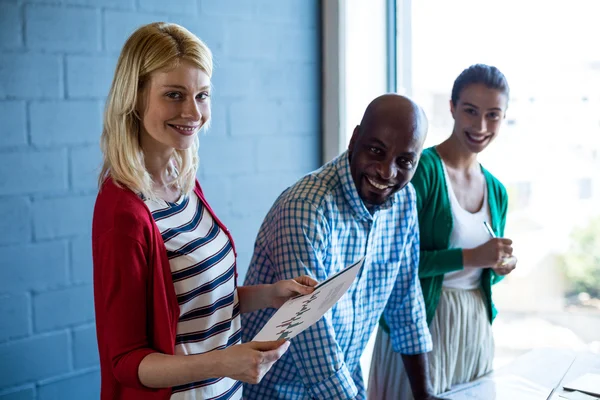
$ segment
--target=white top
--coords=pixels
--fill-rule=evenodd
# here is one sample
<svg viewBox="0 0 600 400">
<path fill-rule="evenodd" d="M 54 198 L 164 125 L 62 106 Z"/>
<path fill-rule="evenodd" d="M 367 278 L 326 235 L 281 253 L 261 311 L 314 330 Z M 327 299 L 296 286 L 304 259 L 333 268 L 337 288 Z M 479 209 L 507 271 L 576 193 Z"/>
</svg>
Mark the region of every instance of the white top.
<svg viewBox="0 0 600 400">
<path fill-rule="evenodd" d="M 447 172 L 444 162 L 442 161 L 452 213 L 453 223 L 453 227 L 450 238 L 449 248 L 462 248 L 469 249 L 474 248 L 490 240 L 490 236 L 482 222 L 486 221 L 491 224 L 491 220 L 488 203 L 488 194 L 487 187 L 484 188 L 484 197 L 481 209 L 474 213 L 465 210 L 459 203 L 454 192 L 451 181 Z M 443 287 L 457 289 L 474 289 L 479 287 L 481 276 L 483 269 L 474 267 L 464 267 L 464 269 L 444 274 Z"/>
<path fill-rule="evenodd" d="M 236 260 L 231 243 L 227 235 L 219 226 L 196 194 L 192 192 L 189 196 L 183 196 L 175 203 L 145 200 L 160 231 L 165 245 L 170 264 L 172 276 L 180 309 L 180 314 L 177 327 L 175 353 L 179 355 L 199 354 L 241 343 L 241 328 L 238 295 L 234 277 Z M 174 387 L 171 400 L 228 399 L 242 399 L 242 383 L 228 378 L 215 378 Z"/>
</svg>

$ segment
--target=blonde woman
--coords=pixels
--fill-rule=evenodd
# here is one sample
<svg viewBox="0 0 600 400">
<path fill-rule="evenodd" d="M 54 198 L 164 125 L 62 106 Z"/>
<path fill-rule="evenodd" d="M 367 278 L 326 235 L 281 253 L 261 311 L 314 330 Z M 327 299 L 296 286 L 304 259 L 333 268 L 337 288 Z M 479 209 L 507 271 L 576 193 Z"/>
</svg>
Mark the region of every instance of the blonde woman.
<svg viewBox="0 0 600 400">
<path fill-rule="evenodd" d="M 107 102 L 101 143 L 104 163 L 99 179 L 100 188 L 94 211 L 92 235 L 97 336 L 100 354 L 102 399 L 240 399 L 242 392 L 241 382 L 257 383 L 290 345 L 285 341 L 240 343 L 240 314 L 263 308 L 278 307 L 291 296 L 310 293 L 316 282 L 305 276 L 268 285 L 237 287 L 236 254 L 231 235 L 206 202 L 196 178 L 198 163 L 198 132 L 210 121 L 212 56 L 207 46 L 187 30 L 175 24 L 155 23 L 140 27 L 126 42 L 121 53 Z"/>
</svg>

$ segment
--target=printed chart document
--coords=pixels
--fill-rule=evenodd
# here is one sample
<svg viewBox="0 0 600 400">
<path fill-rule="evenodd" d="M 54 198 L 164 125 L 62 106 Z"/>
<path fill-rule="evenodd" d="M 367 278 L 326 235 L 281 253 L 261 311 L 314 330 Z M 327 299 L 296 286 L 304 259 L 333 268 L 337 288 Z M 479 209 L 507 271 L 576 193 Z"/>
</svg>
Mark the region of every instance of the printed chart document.
<svg viewBox="0 0 600 400">
<path fill-rule="evenodd" d="M 254 338 L 253 341 L 269 341 L 281 339 L 291 339 L 318 321 L 347 291 L 356 277 L 364 262 L 364 257 L 357 262 L 333 275 L 316 286 L 313 293 L 292 298 L 282 305 Z"/>
</svg>

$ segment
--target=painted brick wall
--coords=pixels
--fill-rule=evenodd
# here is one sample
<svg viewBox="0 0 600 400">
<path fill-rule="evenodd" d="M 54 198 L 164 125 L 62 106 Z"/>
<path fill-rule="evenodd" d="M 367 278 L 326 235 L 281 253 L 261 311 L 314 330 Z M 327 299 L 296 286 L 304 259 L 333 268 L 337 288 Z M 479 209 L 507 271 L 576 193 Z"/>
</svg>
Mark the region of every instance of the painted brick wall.
<svg viewBox="0 0 600 400">
<path fill-rule="evenodd" d="M 259 224 L 277 195 L 300 176 L 318 166 L 320 150 L 320 86 L 319 1 L 310 0 L 0 0 L 0 204 L 0 400 L 97 399 L 99 380 L 93 306 L 90 230 L 100 156 L 98 146 L 103 105 L 110 84 L 118 53 L 127 36 L 141 24 L 160 20 L 181 23 L 207 42 L 215 56 L 212 129 L 201 138 L 201 166 L 198 176 L 212 205 L 234 234 L 239 251 L 238 267 L 243 279 Z"/>
</svg>

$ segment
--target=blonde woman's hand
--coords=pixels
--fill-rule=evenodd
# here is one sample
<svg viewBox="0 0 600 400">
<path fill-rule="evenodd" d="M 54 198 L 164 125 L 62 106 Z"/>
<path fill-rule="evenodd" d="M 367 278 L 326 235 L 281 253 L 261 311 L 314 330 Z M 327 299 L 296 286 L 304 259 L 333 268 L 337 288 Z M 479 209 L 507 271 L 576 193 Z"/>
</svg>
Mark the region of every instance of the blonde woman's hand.
<svg viewBox="0 0 600 400">
<path fill-rule="evenodd" d="M 283 340 L 260 342 L 251 342 L 235 345 L 219 351 L 219 370 L 223 376 L 246 383 L 255 384 L 259 383 L 275 362 L 283 356 L 289 347 L 289 341 Z"/>
<path fill-rule="evenodd" d="M 312 293 L 318 282 L 312 278 L 306 275 L 302 275 L 293 279 L 283 280 L 277 282 L 271 285 L 270 303 L 273 308 L 279 308 L 289 299 L 298 295 L 304 295 Z"/>
</svg>

